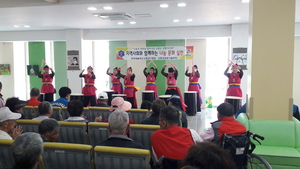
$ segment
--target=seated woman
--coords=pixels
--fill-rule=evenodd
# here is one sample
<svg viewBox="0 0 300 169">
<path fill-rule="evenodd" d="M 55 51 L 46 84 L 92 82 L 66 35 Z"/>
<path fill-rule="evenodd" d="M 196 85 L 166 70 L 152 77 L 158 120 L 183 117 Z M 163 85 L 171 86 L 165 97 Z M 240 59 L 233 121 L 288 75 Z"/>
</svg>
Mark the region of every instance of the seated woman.
<svg viewBox="0 0 300 169">
<path fill-rule="evenodd" d="M 158 125 L 159 125 L 159 120 L 158 120 L 159 118 L 160 110 L 165 107 L 166 107 L 166 104 L 164 100 L 158 99 L 159 100 L 154 100 L 151 106 L 152 112 L 150 116 L 142 121 L 141 124 Z"/>
<path fill-rule="evenodd" d="M 47 101 L 44 101 L 40 103 L 38 107 L 38 111 L 40 115 L 41 116 L 31 119 L 34 120 L 42 120 L 47 119 L 51 117 L 53 113 L 53 111 L 51 103 Z"/>
<path fill-rule="evenodd" d="M 75 122 L 84 122 L 88 123 L 89 121 L 84 118 L 86 117 L 82 116 L 82 113 L 84 108 L 83 104 L 81 100 L 74 100 L 70 101 L 68 105 L 67 109 L 68 113 L 69 111 L 70 117 L 64 121 Z"/>
</svg>

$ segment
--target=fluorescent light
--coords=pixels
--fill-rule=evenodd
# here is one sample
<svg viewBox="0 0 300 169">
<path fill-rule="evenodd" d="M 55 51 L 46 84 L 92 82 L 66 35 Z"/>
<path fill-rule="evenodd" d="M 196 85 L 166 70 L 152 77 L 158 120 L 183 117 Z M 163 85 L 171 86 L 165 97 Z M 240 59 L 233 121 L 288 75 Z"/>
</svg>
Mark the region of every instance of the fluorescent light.
<svg viewBox="0 0 300 169">
<path fill-rule="evenodd" d="M 160 7 L 163 8 L 168 8 L 168 4 L 161 4 Z"/>
<path fill-rule="evenodd" d="M 123 22 L 119 22 L 116 24 L 122 25 L 125 23 Z"/>
<path fill-rule="evenodd" d="M 98 9 L 95 7 L 88 7 L 87 9 L 91 11 L 94 11 Z"/>
<path fill-rule="evenodd" d="M 174 19 L 173 22 L 179 22 L 179 20 L 178 19 Z"/>
<path fill-rule="evenodd" d="M 249 3 L 251 1 L 249 0 L 241 0 L 242 3 Z"/>
<path fill-rule="evenodd" d="M 180 7 L 185 7 L 187 5 L 184 3 L 178 3 L 177 6 Z"/>
<path fill-rule="evenodd" d="M 136 22 L 135 21 L 131 21 L 130 24 L 136 24 Z"/>
<path fill-rule="evenodd" d="M 93 14 L 93 16 L 98 17 L 100 15 L 98 14 Z"/>
<path fill-rule="evenodd" d="M 13 27 L 17 28 L 21 27 L 18 25 L 13 25 Z"/>
<path fill-rule="evenodd" d="M 111 10 L 114 9 L 110 6 L 106 6 L 104 7 L 103 8 L 103 9 L 107 10 Z"/>
<path fill-rule="evenodd" d="M 185 20 L 188 22 L 192 22 L 194 20 L 190 19 Z"/>
<path fill-rule="evenodd" d="M 29 25 L 24 25 L 23 27 L 27 28 L 31 27 Z"/>
<path fill-rule="evenodd" d="M 242 17 L 236 17 L 233 19 L 238 20 L 242 19 L 240 18 Z"/>
</svg>

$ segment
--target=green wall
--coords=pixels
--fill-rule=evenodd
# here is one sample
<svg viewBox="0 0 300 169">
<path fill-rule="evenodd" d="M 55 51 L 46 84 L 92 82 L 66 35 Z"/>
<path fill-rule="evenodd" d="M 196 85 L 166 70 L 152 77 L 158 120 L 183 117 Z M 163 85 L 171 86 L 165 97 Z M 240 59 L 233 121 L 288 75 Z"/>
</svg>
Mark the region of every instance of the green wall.
<svg viewBox="0 0 300 169">
<path fill-rule="evenodd" d="M 43 59 L 44 61 L 45 59 L 45 43 L 43 42 L 30 42 L 28 43 L 29 59 L 29 64 L 32 65 L 38 65 L 40 67 Z M 30 82 L 30 89 L 34 87 L 40 88 L 42 84 L 42 83 L 41 79 L 36 76 L 29 76 Z"/>
<path fill-rule="evenodd" d="M 58 92 L 61 87 L 66 86 L 67 86 L 67 68 L 66 51 L 66 42 L 64 41 L 58 41 L 53 43 L 54 51 L 54 71 L 56 74 L 54 78 L 55 78 L 55 85 L 54 85 L 57 91 L 56 95 L 56 99 L 60 97 L 59 96 Z"/>
</svg>

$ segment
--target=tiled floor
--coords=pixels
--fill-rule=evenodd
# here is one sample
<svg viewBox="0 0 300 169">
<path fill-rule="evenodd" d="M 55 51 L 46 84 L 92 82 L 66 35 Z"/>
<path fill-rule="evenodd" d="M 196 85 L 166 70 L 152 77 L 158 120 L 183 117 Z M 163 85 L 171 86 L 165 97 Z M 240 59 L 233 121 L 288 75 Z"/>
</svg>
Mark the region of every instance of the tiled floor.
<svg viewBox="0 0 300 169">
<path fill-rule="evenodd" d="M 216 108 L 207 108 L 203 109 L 194 116 L 187 116 L 188 122 L 188 128 L 196 130 L 198 133 L 202 133 L 204 129 L 210 127 L 211 125 L 210 123 L 217 120 L 217 112 Z"/>
</svg>

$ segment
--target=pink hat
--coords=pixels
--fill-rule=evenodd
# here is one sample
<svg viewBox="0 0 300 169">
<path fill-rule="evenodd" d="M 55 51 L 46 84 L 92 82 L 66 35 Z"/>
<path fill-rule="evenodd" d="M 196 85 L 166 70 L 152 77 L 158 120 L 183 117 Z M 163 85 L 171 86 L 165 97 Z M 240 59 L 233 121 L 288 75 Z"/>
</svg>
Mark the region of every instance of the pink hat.
<svg viewBox="0 0 300 169">
<path fill-rule="evenodd" d="M 123 101 L 125 100 L 121 97 L 115 97 L 111 102 L 111 106 L 110 111 L 112 111 L 116 109 L 120 109 L 124 111 L 129 111 L 127 110 L 131 109 L 132 106 L 130 102 L 126 101 Z"/>
</svg>

